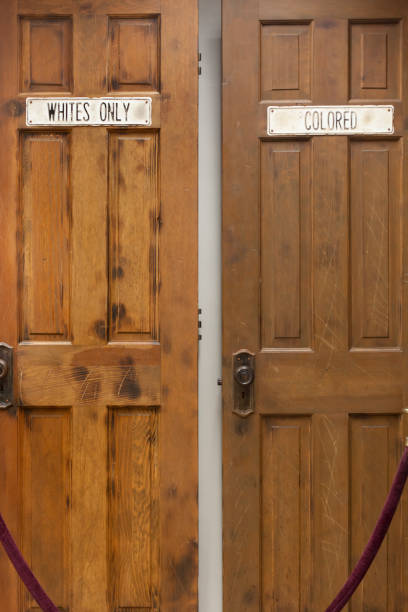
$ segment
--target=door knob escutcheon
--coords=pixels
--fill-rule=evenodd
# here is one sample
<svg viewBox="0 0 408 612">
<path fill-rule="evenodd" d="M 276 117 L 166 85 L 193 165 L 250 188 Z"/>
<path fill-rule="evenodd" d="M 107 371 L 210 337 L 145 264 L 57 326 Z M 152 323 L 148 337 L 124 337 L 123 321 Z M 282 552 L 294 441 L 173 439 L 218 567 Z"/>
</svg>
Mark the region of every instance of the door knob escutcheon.
<svg viewBox="0 0 408 612">
<path fill-rule="evenodd" d="M 241 350 L 233 355 L 234 398 L 234 403 L 233 412 L 242 417 L 248 416 L 254 412 L 253 403 L 253 384 L 255 376 L 255 355 L 247 350 Z"/>
<path fill-rule="evenodd" d="M 8 365 L 5 359 L 0 359 L 0 379 L 4 379 L 7 375 L 8 371 Z"/>
<path fill-rule="evenodd" d="M 13 351 L 12 347 L 4 343 L 0 343 L 0 409 L 6 409 L 13 405 Z"/>
</svg>

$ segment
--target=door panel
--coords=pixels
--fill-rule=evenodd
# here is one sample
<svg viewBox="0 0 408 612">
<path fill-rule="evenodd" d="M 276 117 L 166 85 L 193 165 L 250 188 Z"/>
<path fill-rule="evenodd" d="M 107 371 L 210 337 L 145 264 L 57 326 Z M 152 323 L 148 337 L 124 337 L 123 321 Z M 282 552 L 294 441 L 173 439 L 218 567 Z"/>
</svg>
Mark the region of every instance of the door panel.
<svg viewBox="0 0 408 612">
<path fill-rule="evenodd" d="M 0 509 L 33 570 L 58 607 L 75 612 L 197 610 L 197 443 L 196 439 L 197 333 L 196 145 L 197 141 L 197 6 L 183 0 L 95 0 L 91 2 L 18 0 L 3 4 L 0 28 L 1 99 L 0 108 L 0 223 L 2 239 L 0 339 L 14 348 L 15 406 L 0 412 Z M 151 127 L 64 127 L 28 128 L 25 121 L 26 97 L 150 96 L 153 100 Z M 35 610 L 37 606 L 19 582 L 6 556 L 0 551 L 0 611 L 9 612 Z"/>
<path fill-rule="evenodd" d="M 406 423 L 406 281 L 407 257 L 404 195 L 406 191 L 405 153 L 406 145 L 408 10 L 404 1 L 331 1 L 224 0 L 223 9 L 223 211 L 224 501 L 224 610 L 290 611 L 324 610 L 341 586 L 362 551 L 383 504 L 402 449 Z M 296 105 L 393 104 L 395 111 L 395 133 L 391 136 L 267 136 L 267 106 Z M 405 498 L 380 554 L 348 609 L 392 612 L 406 608 L 406 502 Z M 242 349 L 255 353 L 254 413 L 244 418 L 234 411 L 233 354 Z"/>
</svg>

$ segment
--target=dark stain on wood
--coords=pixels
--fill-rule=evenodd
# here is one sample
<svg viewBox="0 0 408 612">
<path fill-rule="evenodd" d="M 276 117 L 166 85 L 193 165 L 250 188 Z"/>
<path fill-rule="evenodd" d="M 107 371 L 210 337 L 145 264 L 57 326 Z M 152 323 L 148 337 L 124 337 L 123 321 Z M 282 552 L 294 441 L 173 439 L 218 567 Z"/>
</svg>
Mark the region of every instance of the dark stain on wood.
<svg viewBox="0 0 408 612">
<path fill-rule="evenodd" d="M 75 380 L 80 381 L 84 381 L 89 375 L 89 371 L 86 367 L 82 366 L 74 366 L 72 370 L 73 376 Z"/>
<path fill-rule="evenodd" d="M 124 396 L 130 399 L 135 399 L 140 396 L 141 393 L 139 384 L 134 373 L 134 369 L 130 368 L 129 372 L 125 374 L 123 380 L 117 384 L 117 396 Z"/>
<path fill-rule="evenodd" d="M 106 324 L 104 320 L 97 320 L 94 325 L 94 330 L 97 336 L 102 339 L 106 339 Z"/>
<path fill-rule="evenodd" d="M 254 585 L 244 593 L 243 598 L 243 603 L 247 605 L 248 605 L 252 604 L 255 600 L 257 592 L 255 587 Z"/>
<path fill-rule="evenodd" d="M 112 431 L 114 429 L 115 421 L 115 414 L 113 410 L 110 413 L 110 418 L 109 425 Z M 109 419 L 109 417 L 107 414 L 107 418 Z M 114 449 L 114 446 L 111 447 Z"/>
<path fill-rule="evenodd" d="M 169 389 L 167 385 L 163 385 L 161 391 L 161 395 L 162 399 L 167 398 L 169 393 Z"/>
<path fill-rule="evenodd" d="M 188 367 L 190 367 L 192 364 L 192 360 L 191 355 L 189 351 L 185 349 L 185 350 L 182 351 L 181 356 L 181 360 L 184 365 Z"/>
<path fill-rule="evenodd" d="M 147 442 L 151 445 L 155 445 L 157 442 L 157 434 L 156 430 L 152 430 L 148 432 L 146 436 Z"/>
<path fill-rule="evenodd" d="M 111 442 L 110 455 L 110 459 L 112 463 L 113 465 L 116 459 L 116 446 L 115 437 L 116 436 L 112 435 Z M 115 421 L 113 412 L 112 410 L 111 417 L 111 422 L 110 429 L 111 427 L 111 432 L 113 432 L 115 425 Z"/>
<path fill-rule="evenodd" d="M 122 189 L 126 190 L 126 180 L 123 173 L 119 169 L 118 176 L 118 183 L 122 188 Z"/>
<path fill-rule="evenodd" d="M 248 431 L 249 421 L 246 419 L 240 419 L 236 421 L 235 426 L 235 433 L 240 436 L 244 436 Z"/>
<path fill-rule="evenodd" d="M 121 377 L 115 384 L 115 394 L 119 397 L 125 397 L 131 399 L 137 399 L 141 394 L 140 386 L 137 378 L 135 369 L 133 366 L 133 359 L 129 356 L 120 361 L 121 367 Z"/>
<path fill-rule="evenodd" d="M 28 329 L 26 324 L 24 327 L 23 334 L 23 338 L 24 340 L 28 340 L 29 338 L 29 334 Z"/>
<path fill-rule="evenodd" d="M 133 365 L 134 363 L 134 362 L 133 358 L 129 355 L 128 355 L 120 360 L 120 364 L 124 366 Z"/>
<path fill-rule="evenodd" d="M 84 381 L 80 388 L 80 401 L 83 402 L 96 401 L 100 395 L 101 389 L 101 380 L 90 377 Z"/>
<path fill-rule="evenodd" d="M 177 497 L 178 493 L 178 490 L 176 485 L 171 485 L 168 489 L 167 491 L 168 495 L 169 498 L 173 498 Z"/>
<path fill-rule="evenodd" d="M 17 100 L 11 100 L 5 105 L 6 107 L 6 112 L 9 116 L 14 117 L 19 117 L 23 115 L 25 111 L 25 106 L 23 101 Z"/>
<path fill-rule="evenodd" d="M 191 584 L 194 580 L 196 575 L 197 561 L 197 543 L 194 541 L 189 541 L 189 551 L 178 560 L 174 560 L 171 562 L 176 578 L 173 582 L 174 591 L 173 592 L 174 600 L 177 600 L 183 597 L 186 591 L 188 592 Z"/>
<path fill-rule="evenodd" d="M 27 429 L 31 430 L 31 422 L 32 424 L 31 415 L 31 411 L 29 410 L 24 410 L 23 415 L 24 413 L 24 417 L 25 425 L 27 428 Z"/>
<path fill-rule="evenodd" d="M 330 20 L 322 20 L 320 24 L 321 28 L 326 29 L 332 29 L 336 27 L 336 23 L 334 21 Z"/>
<path fill-rule="evenodd" d="M 165 354 L 169 354 L 171 351 L 171 343 L 169 339 L 168 338 L 164 338 L 162 343 L 163 351 Z"/>
<path fill-rule="evenodd" d="M 8 415 L 13 418 L 16 418 L 18 411 L 17 407 L 13 405 L 7 409 L 7 411 Z"/>
<path fill-rule="evenodd" d="M 118 304 L 114 303 L 112 306 L 112 322 L 115 324 L 117 320 L 122 321 L 126 316 L 126 308 L 123 303 Z"/>
<path fill-rule="evenodd" d="M 120 266 L 114 266 L 112 269 L 112 279 L 114 280 L 123 278 L 124 274 L 123 268 Z"/>
</svg>

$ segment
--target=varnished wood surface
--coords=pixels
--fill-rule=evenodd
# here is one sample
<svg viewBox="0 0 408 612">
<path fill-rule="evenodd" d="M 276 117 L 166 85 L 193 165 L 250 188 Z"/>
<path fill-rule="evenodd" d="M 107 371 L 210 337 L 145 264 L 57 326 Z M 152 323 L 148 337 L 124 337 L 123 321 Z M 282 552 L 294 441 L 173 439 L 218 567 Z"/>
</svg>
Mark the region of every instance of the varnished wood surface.
<svg viewBox="0 0 408 612">
<path fill-rule="evenodd" d="M 349 574 L 374 526 L 402 450 L 408 420 L 402 411 L 407 405 L 407 298 L 406 153 L 408 6 L 399 0 L 308 1 L 252 0 L 223 0 L 223 419 L 224 612 L 311 612 L 325 609 Z M 391 137 L 267 137 L 266 112 L 268 105 L 330 105 L 363 104 L 394 104 L 396 133 Z M 381 553 L 347 609 L 351 612 L 396 612 L 407 608 L 406 495 Z M 244 419 L 233 413 L 232 355 L 242 348 L 255 353 L 254 414 Z"/>
<path fill-rule="evenodd" d="M 15 129 L 13 116 L 17 107 L 9 102 L 15 97 L 15 83 L 18 78 L 18 42 L 16 34 L 16 2 L 3 3 L 0 24 L 0 68 L 2 76 L 2 84 L 0 88 L 0 134 L 3 145 L 0 149 L 0 226 L 3 253 L 0 274 L 1 300 L 5 305 L 0 310 L 0 339 L 14 347 L 17 343 L 17 254 L 16 241 L 17 221 L 16 208 L 17 204 L 18 144 L 18 134 Z M 3 493 L 0 501 L 1 511 L 13 535 L 17 537 L 19 533 L 19 516 L 16 510 L 19 497 L 18 482 L 18 422 L 15 409 L 8 412 L 0 411 L 0 482 Z M 4 552 L 0 550 L 0 590 L 4 598 L 2 605 L 4 610 L 19 610 L 18 590 L 19 584 L 16 574 Z M 14 35 L 10 34 L 14 28 Z"/>
<path fill-rule="evenodd" d="M 73 404 L 93 403 L 95 405 L 128 405 L 155 406 L 160 404 L 160 346 L 140 350 L 129 348 L 109 346 L 103 348 L 47 347 L 22 345 L 18 351 L 17 382 L 19 404 L 26 406 L 69 406 Z"/>
<path fill-rule="evenodd" d="M 0 413 L 0 509 L 32 568 L 58 607 L 68 612 L 138 612 L 192 612 L 197 610 L 197 63 L 197 5 L 189 0 L 94 0 L 87 2 L 64 0 L 12 0 L 1 5 L 0 39 L 0 131 L 3 145 L 0 152 L 0 230 L 3 254 L 0 269 L 0 340 L 13 345 L 15 361 L 15 407 Z M 148 128 L 26 128 L 25 101 L 28 96 L 152 96 L 152 126 Z M 36 607 L 0 549 L 0 612 L 25 612 Z"/>
</svg>

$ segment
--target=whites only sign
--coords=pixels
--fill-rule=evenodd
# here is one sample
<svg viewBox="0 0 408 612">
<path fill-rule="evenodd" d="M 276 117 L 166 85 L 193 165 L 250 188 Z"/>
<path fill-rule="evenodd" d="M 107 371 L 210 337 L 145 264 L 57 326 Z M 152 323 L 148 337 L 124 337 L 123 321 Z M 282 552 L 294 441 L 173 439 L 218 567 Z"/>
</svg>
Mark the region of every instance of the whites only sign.
<svg viewBox="0 0 408 612">
<path fill-rule="evenodd" d="M 26 98 L 26 126 L 98 126 L 103 125 L 114 126 L 137 125 L 150 126 L 152 122 L 152 99 L 148 97 L 106 98 Z"/>
<path fill-rule="evenodd" d="M 315 107 L 303 106 L 269 106 L 267 110 L 267 135 L 341 135 L 394 134 L 394 106 L 365 105 L 363 106 L 319 106 Z"/>
</svg>

